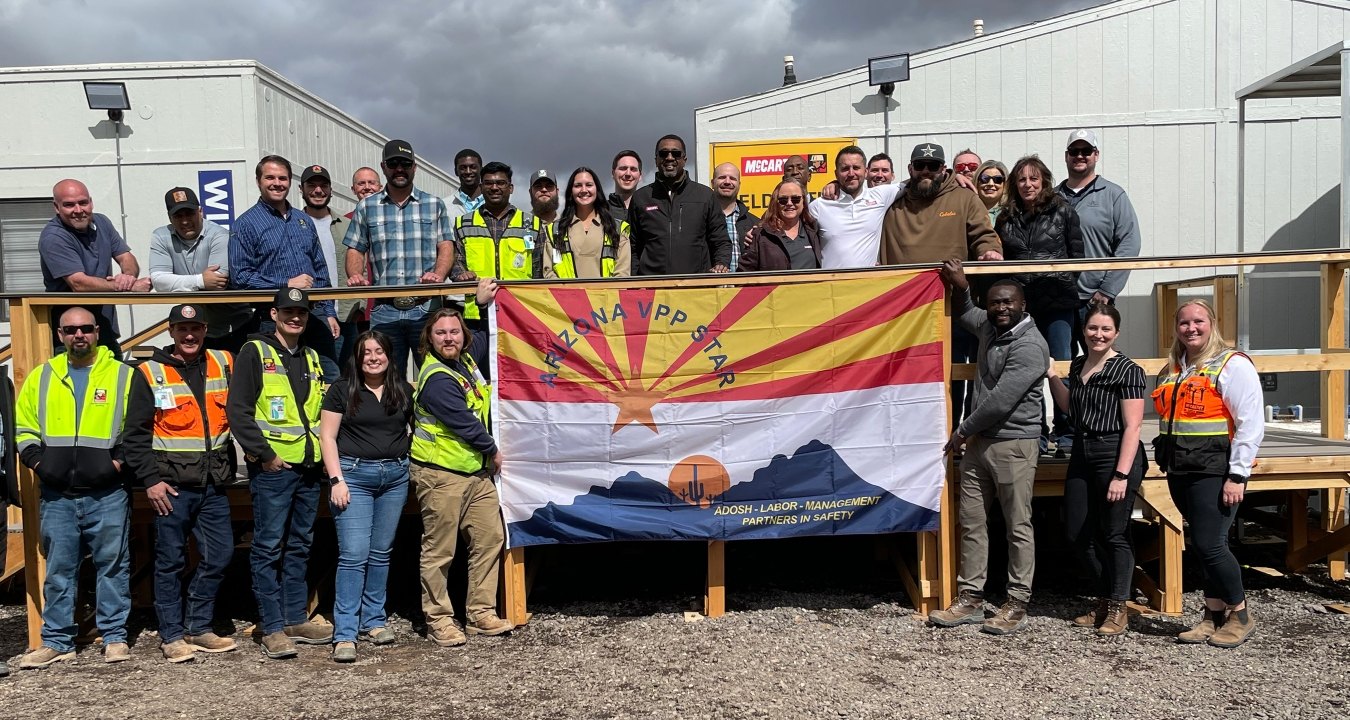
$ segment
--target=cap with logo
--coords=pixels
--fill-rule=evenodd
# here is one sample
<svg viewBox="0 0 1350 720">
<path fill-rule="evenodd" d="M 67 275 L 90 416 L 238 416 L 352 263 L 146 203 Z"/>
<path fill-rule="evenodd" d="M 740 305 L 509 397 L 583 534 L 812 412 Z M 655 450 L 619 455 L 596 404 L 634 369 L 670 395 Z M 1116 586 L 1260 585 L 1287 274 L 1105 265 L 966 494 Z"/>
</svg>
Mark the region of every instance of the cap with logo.
<svg viewBox="0 0 1350 720">
<path fill-rule="evenodd" d="M 1084 128 L 1072 131 L 1069 135 L 1066 144 L 1066 150 L 1076 142 L 1085 142 L 1095 149 L 1099 147 L 1098 135 L 1092 130 Z"/>
<path fill-rule="evenodd" d="M 180 304 L 174 306 L 170 311 L 168 319 L 169 325 L 187 322 L 206 324 L 203 311 L 201 307 L 193 304 Z"/>
<path fill-rule="evenodd" d="M 165 203 L 169 215 L 172 215 L 183 209 L 199 209 L 200 205 L 197 197 L 192 189 L 184 187 L 175 187 L 167 192 L 165 196 Z"/>
<path fill-rule="evenodd" d="M 331 183 L 331 177 L 329 173 L 323 166 L 317 165 L 306 167 L 302 173 L 301 180 L 302 185 L 306 183 L 312 178 L 319 177 Z"/>
<path fill-rule="evenodd" d="M 529 187 L 533 188 L 536 183 L 542 180 L 546 180 L 556 185 L 557 184 L 555 178 L 546 169 L 540 169 L 531 174 L 529 181 Z"/>
<path fill-rule="evenodd" d="M 403 159 L 409 161 L 416 161 L 411 144 L 404 140 L 391 140 L 384 147 L 382 158 L 386 162 L 392 159 Z"/>
<path fill-rule="evenodd" d="M 308 310 L 310 306 L 307 295 L 303 290 L 296 288 L 282 288 L 274 295 L 273 306 L 277 310 L 289 308 L 303 308 Z"/>
<path fill-rule="evenodd" d="M 916 161 L 933 160 L 945 164 L 945 154 L 943 146 L 931 143 L 924 143 L 915 146 L 911 154 L 911 163 Z"/>
</svg>

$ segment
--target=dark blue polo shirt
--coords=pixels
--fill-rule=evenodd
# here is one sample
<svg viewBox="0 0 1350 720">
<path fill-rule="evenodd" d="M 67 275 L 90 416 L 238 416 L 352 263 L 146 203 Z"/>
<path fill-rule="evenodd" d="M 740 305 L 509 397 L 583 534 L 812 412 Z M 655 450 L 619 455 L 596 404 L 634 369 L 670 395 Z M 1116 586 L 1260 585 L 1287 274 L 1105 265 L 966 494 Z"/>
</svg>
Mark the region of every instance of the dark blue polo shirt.
<svg viewBox="0 0 1350 720">
<path fill-rule="evenodd" d="M 117 231 L 109 218 L 102 214 L 94 213 L 88 230 L 81 232 L 74 231 L 62 222 L 59 215 L 53 217 L 40 233 L 39 252 L 45 290 L 49 292 L 72 292 L 66 278 L 80 271 L 92 277 L 103 278 L 122 272 L 112 259 L 119 254 L 130 252 L 130 248 Z M 88 308 L 102 315 L 115 333 L 118 329 L 116 310 L 111 304 Z M 58 315 L 52 315 L 53 326 L 58 321 Z"/>
</svg>

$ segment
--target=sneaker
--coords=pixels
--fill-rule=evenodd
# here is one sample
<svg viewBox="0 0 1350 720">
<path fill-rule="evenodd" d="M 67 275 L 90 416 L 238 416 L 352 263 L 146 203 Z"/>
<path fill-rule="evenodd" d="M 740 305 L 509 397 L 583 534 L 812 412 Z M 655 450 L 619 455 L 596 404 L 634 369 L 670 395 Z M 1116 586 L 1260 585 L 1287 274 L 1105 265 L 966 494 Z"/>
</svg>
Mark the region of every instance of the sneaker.
<svg viewBox="0 0 1350 720">
<path fill-rule="evenodd" d="M 269 658 L 276 659 L 293 658 L 299 653 L 295 643 L 282 630 L 265 635 L 261 640 L 261 644 L 264 654 Z"/>
<path fill-rule="evenodd" d="M 508 633 L 514 629 L 514 625 L 494 614 L 485 614 L 469 622 L 466 626 L 467 634 L 474 635 L 496 636 Z"/>
<path fill-rule="evenodd" d="M 1129 617 L 1127 607 L 1124 601 L 1108 600 L 1104 619 L 1099 625 L 1096 632 L 1098 636 L 1113 636 L 1123 634 L 1128 630 Z"/>
<path fill-rule="evenodd" d="M 1187 631 L 1178 634 L 1177 642 L 1185 644 L 1195 644 L 1207 642 L 1225 622 L 1223 610 L 1214 611 L 1206 609 L 1203 613 L 1200 622 Z"/>
<path fill-rule="evenodd" d="M 1093 608 L 1082 615 L 1076 617 L 1071 621 L 1074 626 L 1086 628 L 1095 628 L 1101 626 L 1107 614 L 1107 610 L 1109 601 L 1105 598 L 1098 598 Z"/>
<path fill-rule="evenodd" d="M 43 646 L 24 655 L 21 659 L 19 665 L 20 669 L 34 669 L 45 668 L 57 662 L 69 660 L 75 657 L 75 651 L 60 651 L 47 646 Z"/>
<path fill-rule="evenodd" d="M 986 633 L 998 635 L 1007 635 L 1023 629 L 1027 624 L 1027 603 L 1013 599 L 1009 599 L 997 610 L 994 616 L 984 621 L 981 630 Z"/>
<path fill-rule="evenodd" d="M 444 647 L 454 647 L 463 645 L 467 642 L 467 638 L 456 622 L 452 621 L 441 627 L 437 628 L 432 628 L 428 630 L 428 637 L 439 646 Z"/>
<path fill-rule="evenodd" d="M 1254 630 L 1255 622 L 1249 610 L 1245 608 L 1240 611 L 1229 612 L 1221 627 L 1207 640 L 1209 645 L 1224 648 L 1235 648 L 1246 642 Z"/>
<path fill-rule="evenodd" d="M 209 631 L 200 635 L 187 635 L 183 638 L 188 644 L 199 650 L 210 653 L 218 653 L 232 651 L 237 649 L 237 643 L 234 639 L 223 638 Z"/>
<path fill-rule="evenodd" d="M 161 650 L 166 660 L 172 663 L 181 663 L 193 660 L 195 656 L 196 648 L 188 643 L 182 638 L 166 643 L 161 643 Z"/>
<path fill-rule="evenodd" d="M 984 596 L 968 591 L 961 591 L 950 607 L 945 610 L 935 611 L 929 614 L 929 622 L 940 627 L 953 627 L 964 624 L 978 623 L 984 621 Z"/>
<path fill-rule="evenodd" d="M 360 637 L 377 646 L 388 645 L 394 643 L 396 639 L 396 633 L 391 629 L 385 626 L 380 626 L 361 633 Z"/>
<path fill-rule="evenodd" d="M 348 663 L 355 662 L 357 658 L 357 650 L 355 641 L 342 641 L 335 644 L 332 655 L 334 661 L 340 663 Z"/>
<path fill-rule="evenodd" d="M 116 663 L 130 660 L 131 656 L 128 644 L 124 642 L 114 642 L 106 645 L 104 649 L 104 659 L 106 663 Z"/>
<path fill-rule="evenodd" d="M 312 621 L 307 621 L 297 625 L 285 626 L 283 631 L 286 636 L 297 643 L 318 645 L 331 643 L 333 638 L 333 630 L 332 626 L 321 625 Z"/>
</svg>

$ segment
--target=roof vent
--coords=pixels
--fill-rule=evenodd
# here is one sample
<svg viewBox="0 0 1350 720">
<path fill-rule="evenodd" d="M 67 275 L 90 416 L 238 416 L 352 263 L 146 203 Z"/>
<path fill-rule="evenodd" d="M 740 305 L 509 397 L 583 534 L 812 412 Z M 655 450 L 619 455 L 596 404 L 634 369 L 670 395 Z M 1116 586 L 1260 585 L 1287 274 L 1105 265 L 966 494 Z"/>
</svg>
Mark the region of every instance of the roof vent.
<svg viewBox="0 0 1350 720">
<path fill-rule="evenodd" d="M 791 54 L 784 56 L 784 73 L 783 86 L 793 85 L 797 83 L 794 67 L 794 58 Z"/>
<path fill-rule="evenodd" d="M 974 37 L 981 37 L 984 33 L 984 20 L 977 18 L 973 20 L 973 33 Z"/>
</svg>

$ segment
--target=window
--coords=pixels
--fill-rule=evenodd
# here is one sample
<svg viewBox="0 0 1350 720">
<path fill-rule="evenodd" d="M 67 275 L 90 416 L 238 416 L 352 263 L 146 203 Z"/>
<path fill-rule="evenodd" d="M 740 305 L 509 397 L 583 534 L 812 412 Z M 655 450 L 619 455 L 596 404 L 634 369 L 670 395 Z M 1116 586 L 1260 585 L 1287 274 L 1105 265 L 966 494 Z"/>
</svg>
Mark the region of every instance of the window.
<svg viewBox="0 0 1350 720">
<path fill-rule="evenodd" d="M 50 199 L 37 200 L 0 200 L 0 291 L 7 293 L 41 293 L 44 288 L 38 246 L 41 231 L 54 214 Z M 8 322 L 9 316 L 8 301 L 3 303 L 3 319 Z"/>
</svg>

